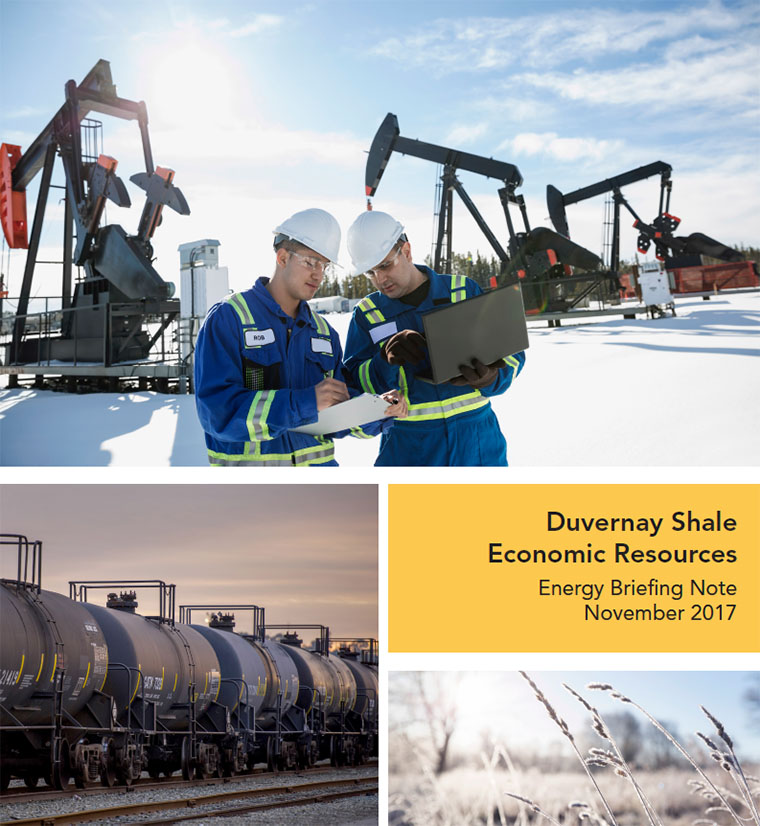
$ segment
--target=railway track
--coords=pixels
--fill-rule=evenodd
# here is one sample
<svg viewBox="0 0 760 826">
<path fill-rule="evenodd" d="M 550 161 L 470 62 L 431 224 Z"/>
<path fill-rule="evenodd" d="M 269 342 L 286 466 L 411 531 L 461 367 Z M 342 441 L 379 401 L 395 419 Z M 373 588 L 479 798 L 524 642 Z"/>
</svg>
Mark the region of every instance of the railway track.
<svg viewBox="0 0 760 826">
<path fill-rule="evenodd" d="M 333 766 L 318 766 L 294 773 L 280 772 L 272 772 L 260 769 L 231 777 L 185 780 L 178 778 L 165 778 L 158 780 L 143 779 L 130 786 L 88 786 L 82 789 L 75 787 L 72 783 L 66 790 L 57 790 L 42 786 L 36 789 L 30 789 L 25 786 L 13 786 L 0 794 L 0 805 L 42 802 L 102 795 L 125 794 L 137 792 L 174 789 L 207 787 L 239 783 L 255 778 L 292 778 L 310 777 L 336 771 Z M 377 766 L 377 760 L 369 760 L 361 765 L 368 767 Z"/>
<path fill-rule="evenodd" d="M 45 826 L 89 822 L 105 822 L 113 818 L 154 813 L 160 816 L 150 820 L 140 819 L 141 825 L 184 822 L 208 817 L 224 817 L 295 806 L 312 805 L 348 797 L 378 793 L 378 775 L 373 776 L 302 782 L 292 782 L 295 778 L 289 778 L 288 784 L 251 789 L 241 789 L 166 800 L 123 804 L 110 807 L 101 807 L 54 815 L 37 815 L 30 818 L 1 821 L 0 826 L 40 825 Z M 154 784 L 165 789 L 169 784 Z"/>
</svg>

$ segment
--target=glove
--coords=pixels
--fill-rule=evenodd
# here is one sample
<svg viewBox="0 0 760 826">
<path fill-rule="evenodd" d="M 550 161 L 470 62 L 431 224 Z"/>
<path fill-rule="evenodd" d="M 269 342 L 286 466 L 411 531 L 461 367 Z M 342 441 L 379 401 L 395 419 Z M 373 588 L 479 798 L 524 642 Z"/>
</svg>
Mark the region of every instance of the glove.
<svg viewBox="0 0 760 826">
<path fill-rule="evenodd" d="M 493 383 L 497 377 L 499 370 L 507 365 L 505 359 L 500 359 L 488 365 L 485 365 L 477 359 L 472 359 L 472 368 L 465 365 L 458 366 L 462 373 L 462 377 L 458 377 L 449 381 L 450 385 L 463 386 L 468 385 L 476 390 L 487 386 Z"/>
<path fill-rule="evenodd" d="M 426 340 L 421 333 L 411 330 L 403 330 L 396 333 L 388 339 L 381 351 L 383 358 L 391 365 L 402 365 L 406 363 L 418 363 L 426 356 Z"/>
</svg>

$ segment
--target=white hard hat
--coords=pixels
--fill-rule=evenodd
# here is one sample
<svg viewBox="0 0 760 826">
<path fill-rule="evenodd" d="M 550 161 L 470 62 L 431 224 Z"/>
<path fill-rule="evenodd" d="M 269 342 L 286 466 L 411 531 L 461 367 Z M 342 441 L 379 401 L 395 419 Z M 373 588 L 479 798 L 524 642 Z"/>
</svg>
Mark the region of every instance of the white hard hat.
<svg viewBox="0 0 760 826">
<path fill-rule="evenodd" d="M 340 245 L 341 233 L 338 221 L 329 213 L 319 208 L 311 208 L 296 213 L 283 222 L 272 231 L 277 236 L 284 236 L 275 238 L 275 244 L 287 238 L 298 242 L 328 259 L 333 263 L 337 263 Z"/>
<path fill-rule="evenodd" d="M 352 275 L 363 273 L 379 264 L 391 250 L 404 231 L 404 227 L 389 214 L 377 211 L 365 211 L 354 221 L 347 233 L 347 245 L 349 254 L 352 260 Z"/>
</svg>

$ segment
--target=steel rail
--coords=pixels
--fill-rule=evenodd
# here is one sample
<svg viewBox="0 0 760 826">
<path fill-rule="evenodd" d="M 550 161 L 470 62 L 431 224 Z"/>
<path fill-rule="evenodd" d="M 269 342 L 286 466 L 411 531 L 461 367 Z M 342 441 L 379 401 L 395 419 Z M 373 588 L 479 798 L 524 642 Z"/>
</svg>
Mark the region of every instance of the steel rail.
<svg viewBox="0 0 760 826">
<path fill-rule="evenodd" d="M 180 789 L 233 784 L 259 778 L 313 776 L 337 771 L 360 768 L 371 768 L 378 765 L 375 758 L 364 762 L 359 766 L 347 766 L 342 769 L 330 765 L 316 766 L 298 770 L 292 774 L 287 771 L 268 771 L 262 767 L 228 777 L 184 780 L 180 777 L 165 778 L 158 780 L 140 779 L 130 786 L 118 785 L 107 787 L 94 784 L 80 789 L 71 784 L 65 790 L 57 790 L 44 786 L 34 789 L 23 786 L 11 787 L 0 794 L 0 806 L 13 804 L 32 803 L 71 799 L 75 796 L 80 797 L 172 789 Z"/>
<path fill-rule="evenodd" d="M 55 826 L 92 821 L 100 821 L 110 818 L 150 812 L 168 811 L 183 808 L 192 808 L 213 803 L 228 803 L 236 799 L 271 797 L 277 795 L 287 795 L 287 800 L 258 804 L 247 804 L 245 808 L 249 812 L 259 808 L 274 808 L 320 802 L 339 796 L 349 796 L 377 791 L 377 775 L 370 777 L 328 780 L 219 793 L 162 801 L 146 802 L 85 810 L 57 815 L 45 815 L 24 819 L 16 818 L 1 822 L 0 826 Z M 187 818 L 158 819 L 158 823 L 173 822 L 179 819 L 193 819 L 213 816 L 218 813 L 195 813 Z M 309 791 L 316 794 L 296 798 L 292 795 Z M 352 786 L 351 791 L 331 792 L 327 789 L 339 789 Z M 242 811 L 244 807 L 236 807 L 235 813 L 227 809 L 220 810 L 232 814 Z"/>
</svg>

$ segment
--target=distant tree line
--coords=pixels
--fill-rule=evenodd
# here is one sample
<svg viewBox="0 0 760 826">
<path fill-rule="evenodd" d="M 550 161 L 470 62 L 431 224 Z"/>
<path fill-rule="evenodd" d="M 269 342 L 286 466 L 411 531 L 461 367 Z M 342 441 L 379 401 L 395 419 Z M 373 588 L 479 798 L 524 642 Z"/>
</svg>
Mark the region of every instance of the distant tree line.
<svg viewBox="0 0 760 826">
<path fill-rule="evenodd" d="M 501 272 L 501 263 L 496 256 L 485 257 L 478 252 L 475 256 L 469 251 L 465 254 L 454 253 L 452 257 L 451 275 L 464 275 L 476 281 L 482 289 L 488 288 L 492 277 L 498 278 Z M 370 280 L 364 274 L 353 276 L 346 276 L 342 279 L 334 278 L 325 278 L 314 296 L 319 298 L 339 295 L 348 298 L 362 298 L 375 290 Z M 760 262 L 760 248 L 743 244 L 736 247 L 746 260 Z M 639 265 L 638 255 L 634 261 L 620 260 L 620 273 L 631 272 L 632 268 Z M 705 257 L 705 264 L 717 264 L 726 263 L 717 259 Z M 432 266 L 431 255 L 425 257 L 426 265 Z"/>
</svg>

